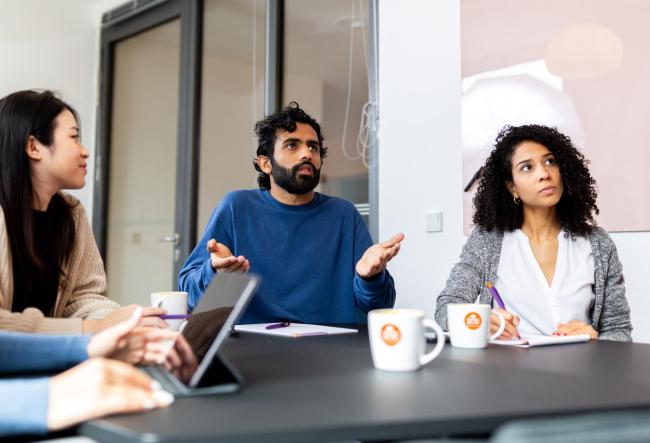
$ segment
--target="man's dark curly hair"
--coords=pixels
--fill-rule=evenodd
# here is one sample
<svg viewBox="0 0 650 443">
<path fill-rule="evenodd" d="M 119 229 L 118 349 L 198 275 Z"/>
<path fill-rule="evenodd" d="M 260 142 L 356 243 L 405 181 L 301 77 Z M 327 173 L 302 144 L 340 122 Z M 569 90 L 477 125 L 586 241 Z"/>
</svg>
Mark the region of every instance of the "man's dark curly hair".
<svg viewBox="0 0 650 443">
<path fill-rule="evenodd" d="M 317 135 L 320 148 L 320 156 L 322 160 L 327 157 L 327 148 L 323 146 L 323 142 L 324 138 L 319 123 L 304 111 L 297 102 L 292 101 L 285 107 L 268 116 L 255 124 L 255 130 L 258 140 L 257 156 L 263 155 L 273 159 L 274 145 L 276 140 L 277 130 L 283 130 L 290 132 L 296 131 L 297 123 L 304 123 L 309 125 L 313 128 Z M 268 190 L 271 188 L 270 177 L 261 170 L 255 159 L 253 162 L 255 170 L 259 173 L 257 180 L 260 188 Z"/>
<path fill-rule="evenodd" d="M 540 125 L 526 125 L 522 126 L 505 126 L 497 136 L 494 148 L 482 169 L 482 175 L 474 201 L 475 212 L 473 218 L 475 225 L 485 230 L 511 231 L 520 228 L 523 223 L 523 205 L 515 203 L 511 194 L 506 187 L 506 182 L 513 180 L 511 160 L 515 149 L 524 141 L 536 142 L 548 148 L 554 156 L 561 175 L 564 191 L 556 207 L 556 214 L 561 227 L 570 235 L 585 236 L 595 223 L 594 214 L 600 213 L 596 203 L 597 194 L 595 181 L 590 174 L 587 166 L 589 162 L 573 145 L 570 138 L 561 133 L 557 129 Z"/>
</svg>

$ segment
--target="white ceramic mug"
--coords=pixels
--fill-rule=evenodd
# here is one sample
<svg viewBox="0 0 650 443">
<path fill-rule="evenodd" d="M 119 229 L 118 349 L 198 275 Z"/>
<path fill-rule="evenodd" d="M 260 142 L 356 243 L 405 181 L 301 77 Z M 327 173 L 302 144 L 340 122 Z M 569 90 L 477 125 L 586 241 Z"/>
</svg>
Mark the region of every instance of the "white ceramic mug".
<svg viewBox="0 0 650 443">
<path fill-rule="evenodd" d="M 413 371 L 428 363 L 438 356 L 444 347 L 444 333 L 438 324 L 424 316 L 424 312 L 420 310 L 408 309 L 380 309 L 371 311 L 368 315 L 368 326 L 372 357 L 374 366 L 378 369 L 390 371 Z M 436 345 L 431 352 L 425 353 L 426 340 L 425 335 L 426 328 L 435 331 L 437 337 L 443 337 L 437 341 Z"/>
<path fill-rule="evenodd" d="M 187 292 L 173 291 L 164 291 L 162 292 L 155 292 L 150 294 L 150 302 L 152 307 L 161 307 L 167 310 L 167 315 L 187 315 L 187 306 L 188 294 Z M 183 319 L 166 319 L 165 321 L 168 325 L 169 329 L 177 331 L 180 330 L 185 320 Z"/>
<path fill-rule="evenodd" d="M 487 304 L 449 304 L 447 307 L 447 324 L 449 329 L 451 345 L 455 347 L 468 348 L 486 348 L 489 339 L 494 339 L 501 335 L 506 325 L 504 317 L 498 312 L 493 312 L 500 318 L 500 328 L 493 334 L 489 336 L 489 329 L 490 315 L 492 311 L 491 306 Z"/>
</svg>

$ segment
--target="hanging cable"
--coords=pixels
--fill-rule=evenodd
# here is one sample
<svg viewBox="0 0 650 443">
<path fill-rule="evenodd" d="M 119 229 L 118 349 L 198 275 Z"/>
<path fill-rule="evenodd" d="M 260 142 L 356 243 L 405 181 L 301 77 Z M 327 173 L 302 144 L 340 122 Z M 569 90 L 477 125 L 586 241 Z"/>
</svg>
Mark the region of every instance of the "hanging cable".
<svg viewBox="0 0 650 443">
<path fill-rule="evenodd" d="M 257 109 L 257 93 L 256 89 L 257 79 L 257 23 L 257 0 L 251 0 L 253 9 L 252 30 L 252 73 L 251 102 L 252 110 L 251 108 L 252 126 L 254 126 L 257 119 L 256 115 Z M 253 156 L 256 152 L 256 144 L 253 138 L 251 138 L 251 142 L 253 149 Z"/>
<path fill-rule="evenodd" d="M 369 153 L 373 152 L 369 149 L 377 142 L 376 137 L 370 138 L 373 133 L 371 130 L 372 120 L 376 114 L 375 105 L 368 101 L 362 106 L 358 133 L 354 144 L 355 148 L 353 153 L 349 153 L 346 146 L 352 91 L 353 62 L 354 58 L 355 24 L 355 17 L 357 17 L 361 27 L 365 70 L 366 78 L 368 75 L 368 62 L 367 39 L 364 28 L 365 22 L 365 16 L 363 12 L 363 1 L 359 1 L 357 13 L 357 4 L 356 0 L 352 0 L 352 9 L 350 17 L 350 33 L 348 57 L 348 67 L 346 103 L 341 144 L 344 157 L 349 160 L 361 160 L 366 168 L 370 168 Z"/>
<path fill-rule="evenodd" d="M 349 160 L 358 160 L 363 155 L 357 151 L 355 154 L 349 154 L 346 149 L 346 145 L 347 131 L 350 112 L 350 107 L 352 91 L 352 82 L 354 38 L 354 28 L 351 21 L 350 26 L 350 33 L 348 57 L 348 75 L 346 103 L 341 144 L 344 157 Z M 352 0 L 351 20 L 356 12 L 356 0 Z"/>
</svg>

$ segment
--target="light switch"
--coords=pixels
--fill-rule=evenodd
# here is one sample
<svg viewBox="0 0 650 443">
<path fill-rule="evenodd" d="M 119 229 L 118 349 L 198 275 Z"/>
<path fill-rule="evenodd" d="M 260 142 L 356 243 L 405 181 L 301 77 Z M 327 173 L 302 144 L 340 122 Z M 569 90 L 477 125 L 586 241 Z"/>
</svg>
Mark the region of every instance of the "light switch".
<svg viewBox="0 0 650 443">
<path fill-rule="evenodd" d="M 442 212 L 427 212 L 425 215 L 426 232 L 442 232 Z"/>
</svg>

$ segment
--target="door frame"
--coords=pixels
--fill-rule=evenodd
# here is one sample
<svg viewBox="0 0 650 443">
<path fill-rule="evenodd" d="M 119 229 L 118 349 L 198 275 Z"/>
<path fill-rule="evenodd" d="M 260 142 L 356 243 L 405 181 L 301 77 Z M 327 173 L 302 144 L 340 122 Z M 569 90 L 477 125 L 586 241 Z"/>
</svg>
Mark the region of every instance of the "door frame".
<svg viewBox="0 0 650 443">
<path fill-rule="evenodd" d="M 174 224 L 175 233 L 179 233 L 179 240 L 175 247 L 172 279 L 174 288 L 178 287 L 177 277 L 184 260 L 193 249 L 196 236 L 196 219 L 197 215 L 200 125 L 203 22 L 202 16 L 203 0 L 172 0 L 162 1 L 154 0 L 149 2 L 135 1 L 110 11 L 103 16 L 101 29 L 99 106 L 97 116 L 97 133 L 95 163 L 95 178 L 93 196 L 93 230 L 100 253 L 106 263 L 107 245 L 107 227 L 110 167 L 110 153 L 112 124 L 115 48 L 117 43 L 175 19 L 180 19 L 180 63 L 178 101 L 176 184 Z"/>
</svg>

